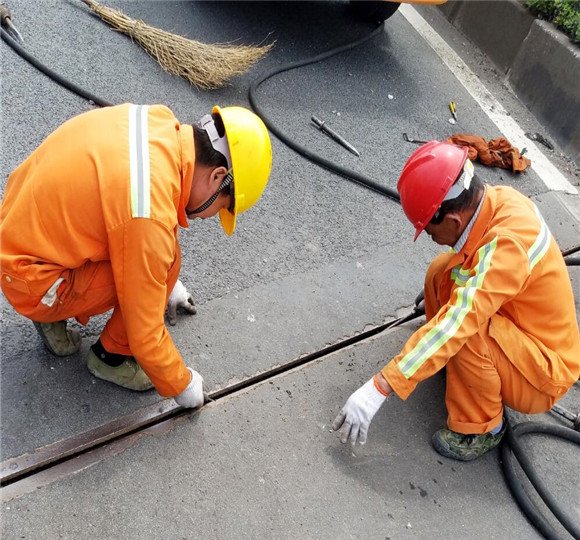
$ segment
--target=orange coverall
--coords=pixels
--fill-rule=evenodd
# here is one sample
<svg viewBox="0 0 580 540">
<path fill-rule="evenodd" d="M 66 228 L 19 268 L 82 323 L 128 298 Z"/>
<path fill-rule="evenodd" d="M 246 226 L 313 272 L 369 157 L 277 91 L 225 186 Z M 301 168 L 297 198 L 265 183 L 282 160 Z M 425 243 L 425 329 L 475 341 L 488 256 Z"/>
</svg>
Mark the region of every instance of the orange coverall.
<svg viewBox="0 0 580 540">
<path fill-rule="evenodd" d="M 180 124 L 167 107 L 124 104 L 86 112 L 66 122 L 50 135 L 9 177 L 0 212 L 0 260 L 2 289 L 8 300 L 19 313 L 37 322 L 52 322 L 74 317 L 85 325 L 90 316 L 115 308 L 102 333 L 101 342 L 108 352 L 134 356 L 162 396 L 174 396 L 186 389 L 191 377 L 164 324 L 164 315 L 168 297 L 179 275 L 181 255 L 177 237 L 178 225 L 188 227 L 185 209 L 190 193 L 195 159 L 192 127 Z"/>
<path fill-rule="evenodd" d="M 571 283 L 562 255 L 538 210 L 530 200 L 512 188 L 488 186 L 481 210 L 462 250 L 439 255 L 430 265 L 425 282 L 425 301 L 427 324 L 413 334 L 400 353 L 382 369 L 382 373 L 398 396 L 405 400 L 420 382 L 446 366 L 446 401 L 449 429 L 464 434 L 480 434 L 490 431 L 502 422 L 503 404 L 524 413 L 544 412 L 571 387 L 580 375 L 580 338 Z"/>
</svg>

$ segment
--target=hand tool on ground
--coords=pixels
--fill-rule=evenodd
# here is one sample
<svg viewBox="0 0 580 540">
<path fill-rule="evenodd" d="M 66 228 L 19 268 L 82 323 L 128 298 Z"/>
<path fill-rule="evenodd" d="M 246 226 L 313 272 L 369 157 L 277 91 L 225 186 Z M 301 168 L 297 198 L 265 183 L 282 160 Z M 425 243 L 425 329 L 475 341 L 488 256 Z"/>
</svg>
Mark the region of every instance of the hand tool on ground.
<svg viewBox="0 0 580 540">
<path fill-rule="evenodd" d="M 0 2 L 0 22 L 3 27 L 5 27 L 10 36 L 23 44 L 24 41 L 20 33 L 17 29 L 12 22 L 12 16 L 10 11 L 8 7 L 4 2 Z"/>
<path fill-rule="evenodd" d="M 551 150 L 554 150 L 554 147 L 552 143 L 546 138 L 541 134 L 538 132 L 533 133 L 531 132 L 526 132 L 525 135 L 528 138 L 533 141 L 536 141 L 540 143 L 546 147 Z"/>
<path fill-rule="evenodd" d="M 428 142 L 428 141 L 421 140 L 410 138 L 408 137 L 407 133 L 403 133 L 403 139 L 407 142 L 417 144 L 424 144 Z"/>
<path fill-rule="evenodd" d="M 558 404 L 554 404 L 551 411 L 556 413 L 562 416 L 573 423 L 573 429 L 580 432 L 580 413 L 576 414 L 573 413 L 562 406 Z"/>
<path fill-rule="evenodd" d="M 456 122 L 457 120 L 457 110 L 456 103 L 453 101 L 452 100 L 449 104 L 449 108 L 453 117 Z"/>
<path fill-rule="evenodd" d="M 314 124 L 318 127 L 318 129 L 326 134 L 358 157 L 360 157 L 360 153 L 349 143 L 342 137 L 333 130 L 327 126 L 324 121 L 322 121 L 315 116 L 312 116 L 311 119 Z"/>
</svg>

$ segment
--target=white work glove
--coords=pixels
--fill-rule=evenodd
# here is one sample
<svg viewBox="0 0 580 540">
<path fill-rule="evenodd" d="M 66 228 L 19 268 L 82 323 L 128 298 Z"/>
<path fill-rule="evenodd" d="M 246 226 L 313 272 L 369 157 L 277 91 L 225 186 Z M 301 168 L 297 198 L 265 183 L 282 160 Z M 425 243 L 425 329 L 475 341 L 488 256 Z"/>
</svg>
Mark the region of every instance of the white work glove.
<svg viewBox="0 0 580 540">
<path fill-rule="evenodd" d="M 352 394 L 334 421 L 332 426 L 335 431 L 340 428 L 340 439 L 343 444 L 349 440 L 353 446 L 358 441 L 361 445 L 366 443 L 368 430 L 372 419 L 387 397 L 375 388 L 374 378 L 372 378 Z"/>
<path fill-rule="evenodd" d="M 167 306 L 168 320 L 169 324 L 173 326 L 177 323 L 177 310 L 180 308 L 188 313 L 192 315 L 196 313 L 196 309 L 194 305 L 194 301 L 192 296 L 187 290 L 180 280 L 178 280 L 175 285 L 170 295 Z"/>
<path fill-rule="evenodd" d="M 199 373 L 188 367 L 187 369 L 191 372 L 192 378 L 189 384 L 181 393 L 174 397 L 174 399 L 178 405 L 188 408 L 196 408 L 204 404 L 203 379 Z"/>
</svg>

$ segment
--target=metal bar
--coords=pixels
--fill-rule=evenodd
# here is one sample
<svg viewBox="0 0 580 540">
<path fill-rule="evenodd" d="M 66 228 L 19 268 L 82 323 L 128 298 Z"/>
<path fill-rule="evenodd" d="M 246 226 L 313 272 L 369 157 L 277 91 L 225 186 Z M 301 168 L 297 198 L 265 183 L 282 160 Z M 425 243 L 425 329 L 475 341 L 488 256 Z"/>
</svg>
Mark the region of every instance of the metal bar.
<svg viewBox="0 0 580 540">
<path fill-rule="evenodd" d="M 0 485 L 2 489 L 55 466 L 76 458 L 88 452 L 98 450 L 104 446 L 128 436 L 136 435 L 141 431 L 192 412 L 192 410 L 180 407 L 170 399 L 157 403 L 88 431 L 37 449 L 33 452 L 5 460 L 0 465 Z M 257 375 L 209 394 L 207 400 L 214 401 L 259 383 L 263 381 L 321 358 L 333 352 L 357 343 L 423 315 L 423 310 L 416 309 L 407 315 L 361 333 Z"/>
<path fill-rule="evenodd" d="M 360 152 L 351 144 L 345 139 L 333 130 L 327 126 L 326 127 L 326 122 L 319 119 L 315 116 L 311 117 L 312 122 L 316 125 L 318 129 L 327 135 L 352 153 L 358 157 L 360 157 Z"/>
<path fill-rule="evenodd" d="M 35 471 L 46 468 L 53 464 L 73 457 L 88 450 L 93 449 L 108 442 L 173 416 L 179 411 L 184 410 L 171 400 L 165 400 L 115 420 L 91 430 L 45 446 L 23 455 L 5 460 L 0 465 L 0 486 L 4 486 Z"/>
<path fill-rule="evenodd" d="M 574 415 L 566 409 L 557 404 L 553 404 L 552 410 L 565 418 L 573 422 L 575 419 Z"/>
<path fill-rule="evenodd" d="M 403 139 L 407 142 L 417 144 L 425 144 L 427 141 L 411 138 L 406 134 L 408 133 L 403 133 Z"/>
<path fill-rule="evenodd" d="M 565 250 L 562 250 L 562 255 L 565 257 L 572 254 L 577 252 L 580 251 L 580 244 L 575 246 L 574 246 Z"/>
<path fill-rule="evenodd" d="M 562 416 L 568 420 L 573 423 L 573 429 L 580 432 L 580 413 L 575 414 L 558 404 L 554 404 L 551 411 L 556 413 Z"/>
</svg>

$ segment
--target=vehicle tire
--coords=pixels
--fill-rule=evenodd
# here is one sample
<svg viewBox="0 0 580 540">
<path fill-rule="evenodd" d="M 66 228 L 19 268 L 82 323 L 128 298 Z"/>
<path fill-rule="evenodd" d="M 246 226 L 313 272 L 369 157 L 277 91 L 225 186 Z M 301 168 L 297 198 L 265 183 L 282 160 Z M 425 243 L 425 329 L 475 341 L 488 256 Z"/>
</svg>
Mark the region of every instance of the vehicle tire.
<svg viewBox="0 0 580 540">
<path fill-rule="evenodd" d="M 350 0 L 350 8 L 352 13 L 357 19 L 369 22 L 376 22 L 381 23 L 393 15 L 400 5 L 398 2 L 382 1 L 372 0 L 374 1 L 364 0 Z"/>
</svg>

